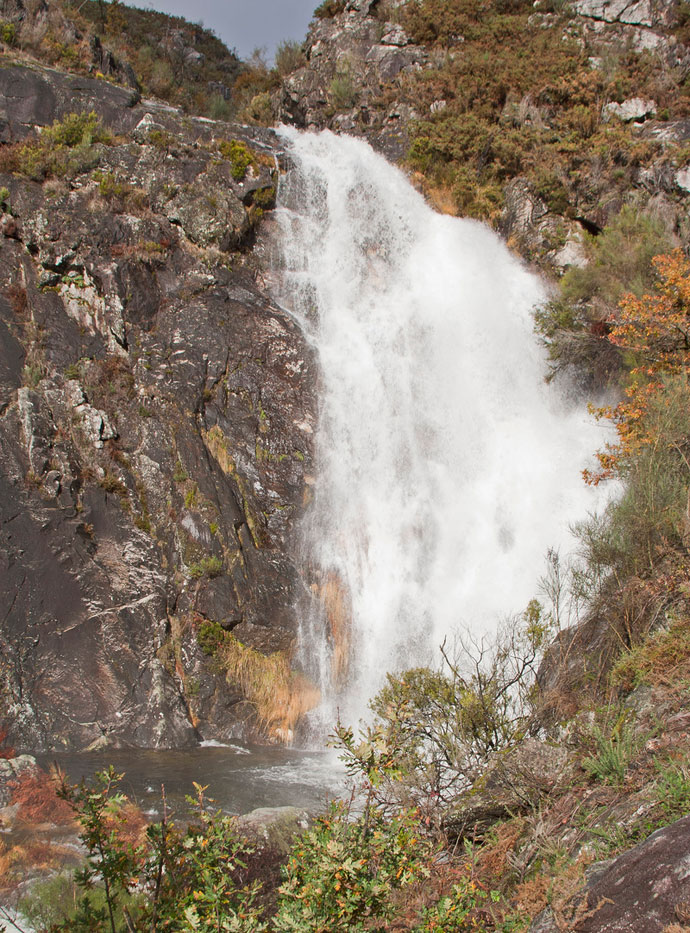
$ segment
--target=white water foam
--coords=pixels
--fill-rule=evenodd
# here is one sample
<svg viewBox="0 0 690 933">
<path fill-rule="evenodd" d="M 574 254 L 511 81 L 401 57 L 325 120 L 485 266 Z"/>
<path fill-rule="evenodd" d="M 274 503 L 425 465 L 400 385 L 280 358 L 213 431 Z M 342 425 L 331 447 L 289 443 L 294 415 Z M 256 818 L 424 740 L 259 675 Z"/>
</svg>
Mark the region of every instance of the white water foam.
<svg viewBox="0 0 690 933">
<path fill-rule="evenodd" d="M 532 310 L 545 296 L 539 279 L 525 269 L 491 230 L 476 222 L 442 216 L 432 211 L 403 175 L 361 141 L 328 133 L 304 134 L 285 129 L 293 163 L 279 193 L 279 300 L 297 317 L 316 348 L 322 368 L 315 496 L 302 530 L 305 574 L 332 573 L 348 592 L 352 610 L 352 663 L 344 690 L 332 682 L 329 640 L 321 613 L 311 614 L 303 622 L 302 643 L 304 665 L 320 680 L 326 698 L 322 717 L 332 727 L 337 708 L 346 723 L 361 717 L 387 671 L 428 663 L 445 634 L 465 625 L 475 634 L 493 630 L 502 617 L 523 609 L 535 592 L 548 547 L 570 549 L 569 524 L 594 508 L 597 492 L 584 485 L 580 472 L 604 438 L 582 407 L 573 407 L 544 384 L 545 361 L 533 332 Z"/>
</svg>

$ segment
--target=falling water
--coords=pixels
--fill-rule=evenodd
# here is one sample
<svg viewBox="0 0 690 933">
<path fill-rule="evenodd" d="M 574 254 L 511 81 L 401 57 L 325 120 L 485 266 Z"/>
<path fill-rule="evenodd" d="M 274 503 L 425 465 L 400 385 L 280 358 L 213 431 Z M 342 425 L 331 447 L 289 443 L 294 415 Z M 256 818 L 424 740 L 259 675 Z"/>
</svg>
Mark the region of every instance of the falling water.
<svg viewBox="0 0 690 933">
<path fill-rule="evenodd" d="M 317 349 L 322 373 L 317 451 L 317 480 L 313 502 L 302 529 L 305 575 L 328 611 L 305 613 L 302 635 L 303 662 L 320 679 L 326 700 L 322 718 L 332 726 L 337 705 L 345 722 L 357 721 L 387 671 L 427 663 L 445 634 L 463 625 L 475 633 L 490 630 L 507 614 L 522 610 L 535 592 L 548 547 L 568 547 L 568 525 L 592 508 L 594 491 L 584 486 L 580 474 L 586 458 L 601 444 L 601 436 L 581 408 L 570 407 L 543 383 L 544 359 L 533 333 L 532 308 L 543 298 L 542 283 L 516 260 L 493 232 L 479 223 L 435 214 L 400 172 L 358 139 L 286 131 L 294 163 L 280 191 L 280 301 L 294 312 Z M 349 642 L 351 660 L 345 686 L 336 684 L 333 654 Z M 341 620 L 329 634 L 325 617 L 335 604 Z M 349 636 L 341 618 L 351 611 Z"/>
</svg>

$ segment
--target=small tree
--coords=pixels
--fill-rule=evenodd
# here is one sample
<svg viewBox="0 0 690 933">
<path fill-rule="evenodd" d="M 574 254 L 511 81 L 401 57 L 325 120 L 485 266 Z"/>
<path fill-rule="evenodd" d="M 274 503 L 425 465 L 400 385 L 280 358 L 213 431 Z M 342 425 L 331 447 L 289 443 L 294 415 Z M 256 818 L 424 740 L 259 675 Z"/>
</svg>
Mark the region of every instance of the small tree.
<svg viewBox="0 0 690 933">
<path fill-rule="evenodd" d="M 444 807 L 460 792 L 470 787 L 493 755 L 511 746 L 525 734 L 530 720 L 530 704 L 538 666 L 547 642 L 550 627 L 539 603 L 535 599 L 520 618 L 511 620 L 490 641 L 459 637 L 452 653 L 442 645 L 443 664 L 439 669 L 420 668 L 387 677 L 387 683 L 370 704 L 377 719 L 356 738 L 352 729 L 339 725 L 335 734 L 335 743 L 341 750 L 349 773 L 363 781 L 368 800 L 389 813 L 411 806 L 418 808 L 427 827 L 439 827 Z"/>
<path fill-rule="evenodd" d="M 625 392 L 625 398 L 618 405 L 592 409 L 597 416 L 606 418 L 615 424 L 619 441 L 597 454 L 601 470 L 595 473 L 585 471 L 585 479 L 592 485 L 620 473 L 621 463 L 637 450 L 657 443 L 658 435 L 651 430 L 647 414 L 651 400 L 664 391 L 665 377 L 682 375 L 686 381 L 690 364 L 690 263 L 680 249 L 669 254 L 656 256 L 652 261 L 656 274 L 657 293 L 641 295 L 627 294 L 622 299 L 616 316 L 611 318 L 609 341 L 625 352 L 630 372 L 630 383 Z"/>
</svg>

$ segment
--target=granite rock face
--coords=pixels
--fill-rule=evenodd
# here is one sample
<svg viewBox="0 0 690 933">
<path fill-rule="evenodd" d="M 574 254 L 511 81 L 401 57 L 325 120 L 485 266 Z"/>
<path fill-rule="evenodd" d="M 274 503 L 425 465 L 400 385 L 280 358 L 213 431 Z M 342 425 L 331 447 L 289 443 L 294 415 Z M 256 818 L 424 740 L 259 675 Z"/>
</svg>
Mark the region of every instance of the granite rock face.
<svg viewBox="0 0 690 933">
<path fill-rule="evenodd" d="M 9 191 L 0 238 L 0 661 L 0 724 L 8 728 L 8 741 L 21 750 L 112 745 L 175 746 L 251 733 L 254 716 L 243 695 L 199 652 L 195 632 L 205 619 L 218 622 L 260 652 L 292 649 L 297 625 L 294 607 L 300 585 L 291 536 L 305 499 L 312 456 L 315 366 L 309 347 L 292 319 L 270 301 L 260 283 L 260 264 L 252 250 L 262 214 L 274 201 L 280 147 L 273 133 L 183 117 L 167 106 L 134 102 L 130 90 L 41 68 L 0 67 L 1 138 L 15 141 L 71 111 L 94 110 L 117 137 L 113 144 L 96 146 L 96 167 L 39 183 L 17 173 L 0 178 Z M 244 175 L 227 157 L 227 140 L 240 140 L 252 157 Z"/>
<path fill-rule="evenodd" d="M 306 43 L 307 64 L 292 74 L 282 84 L 278 109 L 280 119 L 302 128 L 328 128 L 367 138 L 372 145 L 394 161 L 405 155 L 409 144 L 406 124 L 417 116 L 410 105 L 399 100 L 392 106 L 384 106 L 385 91 L 395 97 L 406 75 L 423 67 L 428 62 L 428 54 L 423 48 L 412 43 L 402 27 L 388 18 L 396 6 L 388 0 L 373 2 L 350 2 L 338 16 L 316 20 L 311 26 Z"/>
<path fill-rule="evenodd" d="M 690 915 L 688 907 L 690 903 L 690 817 L 686 817 L 656 831 L 640 844 L 607 863 L 591 875 L 584 899 L 576 915 L 582 917 L 567 928 L 575 933 L 659 933 L 666 929 L 683 929 Z M 530 928 L 531 933 L 555 933 L 563 928 L 548 910 L 537 918 Z"/>
</svg>

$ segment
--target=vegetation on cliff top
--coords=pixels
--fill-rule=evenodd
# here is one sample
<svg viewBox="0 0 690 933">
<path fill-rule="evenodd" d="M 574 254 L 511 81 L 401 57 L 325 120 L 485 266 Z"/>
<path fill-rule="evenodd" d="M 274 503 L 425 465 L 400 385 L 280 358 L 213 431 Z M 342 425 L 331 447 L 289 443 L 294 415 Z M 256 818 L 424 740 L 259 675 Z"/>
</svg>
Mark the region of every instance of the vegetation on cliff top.
<svg viewBox="0 0 690 933">
<path fill-rule="evenodd" d="M 445 191 L 459 213 L 497 221 L 503 204 L 503 185 L 517 176 L 526 177 L 552 212 L 572 217 L 584 209 L 573 196 L 575 187 L 605 190 L 608 200 L 625 194 L 638 170 L 662 153 L 662 144 L 639 135 L 639 125 L 608 118 L 604 105 L 636 97 L 654 100 L 662 120 L 685 118 L 690 106 L 685 66 L 681 55 L 675 63 L 655 53 L 620 43 L 614 48 L 602 37 L 584 33 L 566 4 L 535 6 L 522 0 L 479 3 L 474 0 L 421 0 L 404 6 L 400 19 L 414 41 L 424 44 L 432 53 L 432 65 L 410 77 L 410 98 L 423 116 L 413 125 L 408 165 L 422 174 L 432 188 Z"/>
<path fill-rule="evenodd" d="M 188 112 L 218 119 L 233 119 L 249 107 L 254 97 L 276 86 L 279 79 L 279 68 L 269 70 L 259 57 L 253 62 L 244 62 L 211 31 L 184 18 L 126 5 L 118 1 L 86 0 L 82 4 L 64 0 L 52 0 L 43 15 L 35 16 L 30 11 L 24 19 L 3 23 L 0 38 L 7 48 L 69 71 L 86 74 L 139 88 L 143 94 L 160 98 Z M 284 58 L 290 44 L 286 42 L 279 50 Z"/>
</svg>

